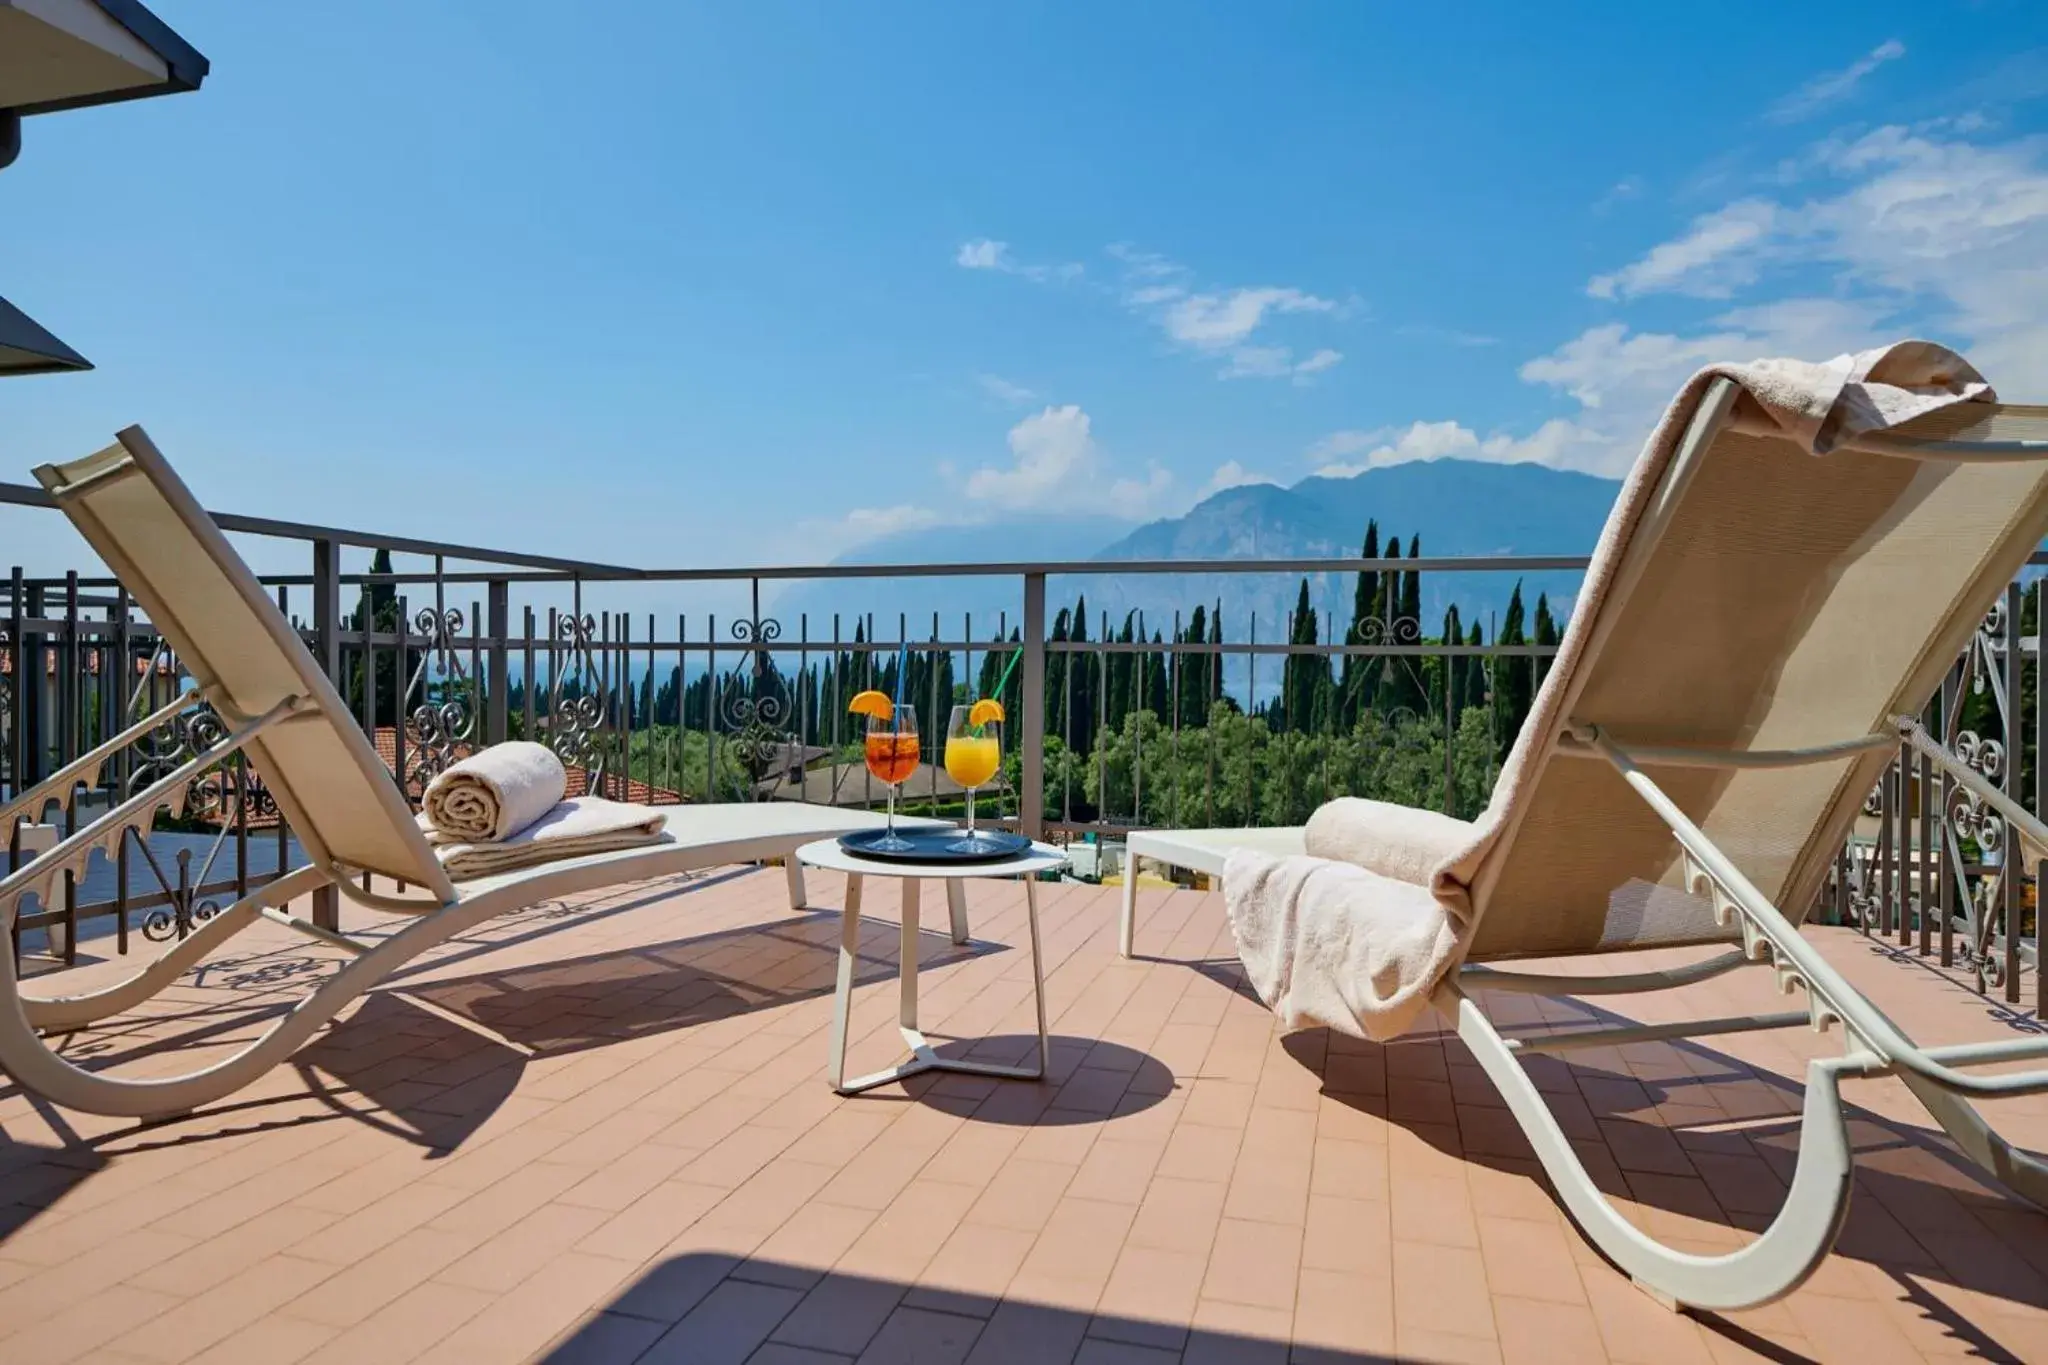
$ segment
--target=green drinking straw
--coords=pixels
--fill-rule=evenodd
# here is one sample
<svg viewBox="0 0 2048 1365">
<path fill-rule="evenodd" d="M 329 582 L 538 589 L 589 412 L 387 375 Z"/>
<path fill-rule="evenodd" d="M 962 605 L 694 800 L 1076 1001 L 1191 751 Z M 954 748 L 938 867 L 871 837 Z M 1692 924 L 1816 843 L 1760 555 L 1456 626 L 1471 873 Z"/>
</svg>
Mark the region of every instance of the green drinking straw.
<svg viewBox="0 0 2048 1365">
<path fill-rule="evenodd" d="M 1000 703 L 1009 679 L 1023 655 L 1024 650 L 1020 647 L 1013 655 L 1011 659 L 1000 676 L 993 690 L 993 696 Z"/>
</svg>

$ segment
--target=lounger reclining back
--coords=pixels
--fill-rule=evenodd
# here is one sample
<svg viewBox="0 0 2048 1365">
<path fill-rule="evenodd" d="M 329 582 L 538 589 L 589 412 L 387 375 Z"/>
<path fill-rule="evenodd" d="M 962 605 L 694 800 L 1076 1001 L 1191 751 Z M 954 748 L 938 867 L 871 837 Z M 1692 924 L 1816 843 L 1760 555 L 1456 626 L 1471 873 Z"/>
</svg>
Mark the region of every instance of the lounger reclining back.
<svg viewBox="0 0 2048 1365">
<path fill-rule="evenodd" d="M 231 725 L 261 717 L 293 697 L 304 699 L 302 717 L 266 727 L 245 750 L 310 857 L 318 864 L 379 873 L 451 898 L 454 890 L 380 758 L 295 630 L 140 427 L 119 432 L 116 444 L 74 463 L 38 467 L 36 476 L 133 596 L 197 682 L 200 692 Z"/>
<path fill-rule="evenodd" d="M 1819 457 L 1743 418 L 1734 384 L 1716 382 L 1649 497 L 1595 619 L 1573 620 L 1585 650 L 1554 696 L 1542 696 L 1520 738 L 1532 781 L 1473 883 L 1478 925 L 1469 957 L 1480 960 L 1719 941 L 1735 934 L 1684 888 L 1684 865 L 1669 828 L 1609 763 L 1560 752 L 1563 729 L 1579 723 L 1625 745 L 1771 752 L 1834 744 L 1885 730 L 1893 714 L 1920 712 L 1996 598 L 2048 532 L 2048 461 L 1944 461 L 1938 444 L 2048 438 L 2048 409 L 1964 402 Z M 1868 747 L 1824 763 L 1733 769 L 1645 764 L 1665 789 L 1766 896 L 1795 918 L 1812 903 L 1860 805 L 1892 753 Z M 1930 458 L 1906 458 L 1869 449 L 1887 442 Z"/>
</svg>

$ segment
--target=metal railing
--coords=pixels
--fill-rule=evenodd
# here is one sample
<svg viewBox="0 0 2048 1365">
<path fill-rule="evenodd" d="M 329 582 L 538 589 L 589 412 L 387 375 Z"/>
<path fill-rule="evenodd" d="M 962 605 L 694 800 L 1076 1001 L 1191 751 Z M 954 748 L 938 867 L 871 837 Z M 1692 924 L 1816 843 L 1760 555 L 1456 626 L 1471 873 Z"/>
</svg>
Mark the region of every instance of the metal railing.
<svg viewBox="0 0 2048 1365">
<path fill-rule="evenodd" d="M 1573 556 L 1012 563 L 649 570 L 218 514 L 223 529 L 302 543 L 312 572 L 264 577 L 410 796 L 466 749 L 521 736 L 550 744 L 588 790 L 651 803 L 795 799 L 872 806 L 885 796 L 863 767 L 845 701 L 868 686 L 904 694 L 936 759 L 951 704 L 1002 686 L 1007 716 L 993 817 L 1038 836 L 1102 844 L 1143 826 L 1298 823 L 1330 795 L 1368 794 L 1471 816 L 1481 807 L 1556 642 L 1548 618 L 1500 621 L 1506 584 L 1522 577 L 1565 588 L 1588 561 Z M 1973 968 L 1981 988 L 2016 1002 L 2035 956 L 2030 882 L 1995 813 L 1934 781 L 1903 756 L 1879 790 L 1819 909 L 1909 951 Z M 28 576 L 17 570 L 0 590 L 0 791 L 19 791 L 177 693 L 179 668 L 113 578 Z M 178 937 L 223 901 L 289 868 L 297 853 L 254 773 L 235 767 L 209 778 L 183 824 L 130 851 L 17 924 L 16 934 L 48 928 L 62 956 L 109 922 L 123 952 L 134 916 L 150 939 Z M 2036 587 L 2016 585 L 1974 640 L 1926 719 L 1989 777 L 2044 809 Z M 198 750 L 212 720 L 198 707 L 76 792 L 63 824 Z M 971 581 L 1005 603 L 993 610 L 818 611 L 775 594 L 881 584 L 904 605 Z M 903 787 L 909 809 L 957 814 L 962 796 L 930 760 Z M 40 490 L 0 484 L 0 504 L 48 505 Z M 345 554 L 369 551 L 373 569 L 344 572 Z M 1487 617 L 1472 631 L 1438 605 Z M 647 610 L 647 603 L 688 599 L 694 611 Z M 1423 582 L 1437 620 L 1422 619 Z"/>
</svg>

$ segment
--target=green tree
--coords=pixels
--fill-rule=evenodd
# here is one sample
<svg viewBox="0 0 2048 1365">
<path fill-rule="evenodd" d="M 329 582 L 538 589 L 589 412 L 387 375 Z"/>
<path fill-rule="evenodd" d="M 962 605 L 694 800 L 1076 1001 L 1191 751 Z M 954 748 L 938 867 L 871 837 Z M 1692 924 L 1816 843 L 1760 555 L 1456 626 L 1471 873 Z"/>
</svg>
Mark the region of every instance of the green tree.
<svg viewBox="0 0 2048 1365">
<path fill-rule="evenodd" d="M 1532 693 L 1530 661 L 1526 656 L 1504 656 L 1495 657 L 1491 690 L 1494 731 L 1503 760 L 1528 713 Z M 1514 589 L 1496 641 L 1500 647 L 1527 645 L 1522 586 L 1519 580 Z"/>
<path fill-rule="evenodd" d="M 1322 711 L 1321 724 L 1327 727 L 1332 687 L 1329 656 L 1316 648 L 1319 642 L 1318 616 L 1311 606 L 1308 583 L 1305 577 L 1301 580 L 1296 607 L 1290 620 L 1289 643 L 1298 648 L 1287 656 L 1284 664 L 1280 713 L 1282 727 L 1295 731 L 1307 731 L 1318 727 L 1318 711 Z"/>
<path fill-rule="evenodd" d="M 1539 593 L 1534 618 L 1533 644 L 1555 648 L 1560 638 L 1558 626 L 1551 613 L 1546 594 Z M 1551 660 L 1547 657 L 1540 657 L 1532 661 L 1533 688 L 1540 688 L 1549 670 Z"/>
</svg>

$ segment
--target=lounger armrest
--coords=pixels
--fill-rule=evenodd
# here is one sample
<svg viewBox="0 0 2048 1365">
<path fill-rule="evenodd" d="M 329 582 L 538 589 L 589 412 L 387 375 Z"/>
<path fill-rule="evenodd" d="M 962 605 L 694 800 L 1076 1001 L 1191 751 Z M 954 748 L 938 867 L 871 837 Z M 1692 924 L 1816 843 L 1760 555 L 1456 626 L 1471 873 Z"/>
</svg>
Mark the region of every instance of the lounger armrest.
<svg viewBox="0 0 2048 1365">
<path fill-rule="evenodd" d="M 1439 813 L 1371 799 L 1344 797 L 1323 804 L 1308 821 L 1305 836 L 1306 852 L 1311 856 L 1349 863 L 1388 878 L 1416 885 L 1428 885 L 1437 871 L 1471 846 L 1475 828 L 1468 822 Z"/>
</svg>

